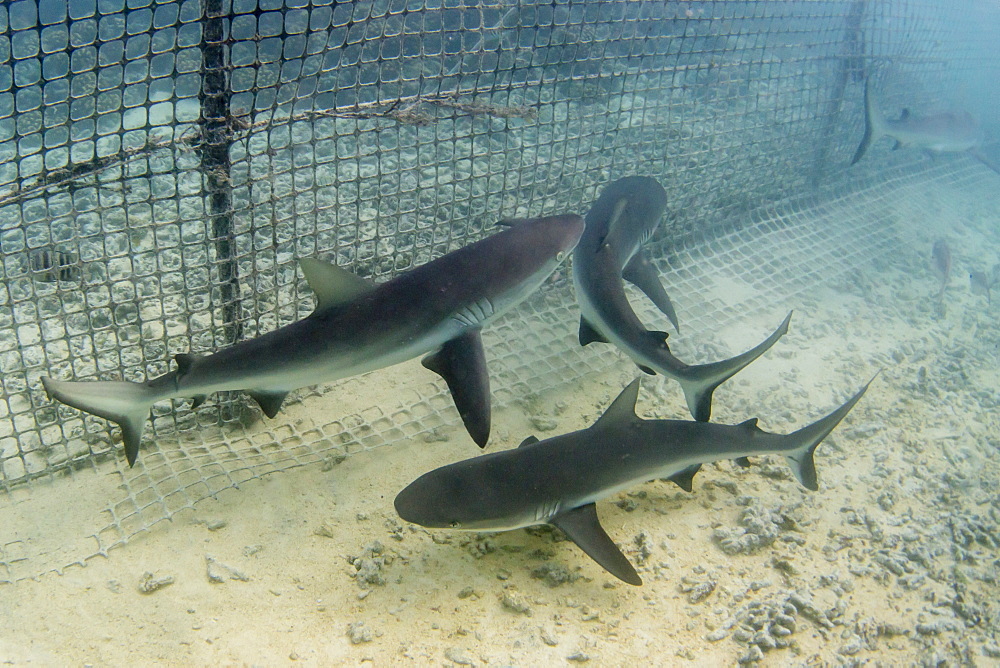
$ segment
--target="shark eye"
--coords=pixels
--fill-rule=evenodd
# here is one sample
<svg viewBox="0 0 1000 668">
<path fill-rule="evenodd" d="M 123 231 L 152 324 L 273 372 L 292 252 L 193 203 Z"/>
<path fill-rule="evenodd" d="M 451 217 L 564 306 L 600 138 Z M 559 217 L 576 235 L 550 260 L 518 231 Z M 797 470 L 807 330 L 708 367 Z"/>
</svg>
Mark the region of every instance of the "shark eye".
<svg viewBox="0 0 1000 668">
<path fill-rule="evenodd" d="M 565 257 L 565 252 L 561 251 L 557 252 L 556 257 L 557 262 L 561 262 Z"/>
<path fill-rule="evenodd" d="M 457 521 L 453 521 L 450 523 L 450 527 L 454 529 L 457 529 L 461 527 L 461 522 Z"/>
</svg>

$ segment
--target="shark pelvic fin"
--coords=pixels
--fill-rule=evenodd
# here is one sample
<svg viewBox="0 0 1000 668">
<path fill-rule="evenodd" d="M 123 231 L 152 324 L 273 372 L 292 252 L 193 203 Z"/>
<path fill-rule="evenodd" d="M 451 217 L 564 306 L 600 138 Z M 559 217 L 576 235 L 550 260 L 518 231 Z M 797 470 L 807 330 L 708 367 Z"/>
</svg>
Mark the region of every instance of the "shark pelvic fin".
<svg viewBox="0 0 1000 668">
<path fill-rule="evenodd" d="M 374 289 L 373 283 L 337 266 L 315 258 L 300 258 L 299 263 L 307 282 L 316 295 L 317 301 L 316 311 L 320 311 L 349 301 Z"/>
<path fill-rule="evenodd" d="M 436 373 L 446 381 L 457 409 L 469 434 L 481 448 L 487 445 L 491 427 L 491 408 L 489 376 L 479 329 L 474 329 L 448 341 L 437 351 L 423 358 L 422 363 L 424 367 Z"/>
<path fill-rule="evenodd" d="M 640 586 L 642 581 L 632 565 L 606 533 L 600 524 L 594 503 L 590 503 L 559 514 L 549 522 L 560 529 L 589 556 L 610 573 L 621 580 L 631 585 Z"/>
<path fill-rule="evenodd" d="M 539 442 L 539 440 L 535 435 L 530 435 L 521 442 L 518 447 L 520 448 L 532 445 Z"/>
<path fill-rule="evenodd" d="M 247 393 L 257 402 L 261 409 L 268 418 L 274 418 L 280 410 L 282 404 L 288 393 L 284 391 L 247 390 Z"/>
<path fill-rule="evenodd" d="M 683 490 L 689 493 L 693 491 L 693 481 L 694 477 L 700 470 L 702 464 L 695 464 L 684 469 L 665 479 L 674 483 Z"/>
<path fill-rule="evenodd" d="M 592 425 L 591 429 L 597 429 L 603 427 L 611 427 L 637 419 L 635 411 L 640 383 L 640 379 L 636 378 L 627 386 L 620 393 L 600 418 Z"/>
<path fill-rule="evenodd" d="M 591 325 L 587 320 L 581 317 L 579 331 L 579 342 L 582 347 L 594 342 L 609 343 L 608 339 Z"/>
<path fill-rule="evenodd" d="M 625 267 L 623 271 L 623 278 L 639 288 L 659 309 L 669 320 L 679 334 L 679 322 L 673 305 L 660 280 L 659 274 L 655 267 L 640 250 L 632 258 Z"/>
</svg>

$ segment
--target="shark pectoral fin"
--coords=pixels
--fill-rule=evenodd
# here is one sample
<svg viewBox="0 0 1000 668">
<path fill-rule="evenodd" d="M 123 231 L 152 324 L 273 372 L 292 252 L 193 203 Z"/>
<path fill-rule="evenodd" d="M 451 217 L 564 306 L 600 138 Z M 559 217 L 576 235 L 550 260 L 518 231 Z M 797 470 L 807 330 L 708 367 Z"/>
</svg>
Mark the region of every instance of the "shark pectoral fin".
<svg viewBox="0 0 1000 668">
<path fill-rule="evenodd" d="M 560 529 L 589 556 L 614 576 L 631 585 L 640 586 L 642 581 L 632 565 L 600 525 L 594 502 L 570 510 L 551 519 L 549 522 Z"/>
<path fill-rule="evenodd" d="M 635 412 L 640 384 L 640 380 L 636 378 L 627 386 L 620 393 L 599 419 L 592 425 L 591 429 L 608 428 L 619 428 L 638 419 Z"/>
<path fill-rule="evenodd" d="M 656 372 L 651 368 L 645 365 L 637 364 L 638 368 L 644 373 L 648 375 L 656 375 Z"/>
<path fill-rule="evenodd" d="M 374 289 L 375 285 L 371 282 L 337 266 L 315 258 L 300 258 L 299 264 L 310 288 L 315 292 L 317 300 L 316 311 L 320 311 L 352 300 Z"/>
<path fill-rule="evenodd" d="M 257 402 L 261 409 L 268 418 L 274 418 L 280 410 L 282 404 L 288 393 L 284 391 L 277 391 L 277 392 L 258 390 L 246 390 L 249 395 Z"/>
<path fill-rule="evenodd" d="M 683 490 L 689 493 L 693 491 L 693 481 L 694 477 L 700 470 L 702 464 L 695 464 L 684 469 L 665 479 L 674 483 Z"/>
<path fill-rule="evenodd" d="M 748 468 L 752 465 L 748 457 L 740 457 L 735 459 L 734 458 L 734 463 L 738 466 L 742 468 Z"/>
<path fill-rule="evenodd" d="M 539 440 L 535 435 L 530 435 L 522 441 L 522 443 L 518 446 L 519 448 L 532 445 L 539 442 Z"/>
<path fill-rule="evenodd" d="M 579 331 L 579 342 L 582 347 L 594 342 L 608 343 L 608 339 L 591 325 L 587 320 L 581 317 Z"/>
<path fill-rule="evenodd" d="M 201 406 L 206 400 L 208 395 L 200 394 L 192 397 L 191 410 L 194 410 Z"/>
<path fill-rule="evenodd" d="M 489 376 L 479 329 L 474 329 L 448 341 L 437 351 L 423 358 L 422 363 L 424 367 L 438 374 L 446 381 L 457 409 L 469 434 L 480 447 L 485 447 L 489 438 L 491 426 L 491 409 Z"/>
<path fill-rule="evenodd" d="M 655 267 L 640 250 L 630 260 L 623 271 L 623 278 L 639 288 L 660 310 L 668 318 L 679 334 L 679 322 L 672 302 L 662 286 L 658 272 Z"/>
</svg>

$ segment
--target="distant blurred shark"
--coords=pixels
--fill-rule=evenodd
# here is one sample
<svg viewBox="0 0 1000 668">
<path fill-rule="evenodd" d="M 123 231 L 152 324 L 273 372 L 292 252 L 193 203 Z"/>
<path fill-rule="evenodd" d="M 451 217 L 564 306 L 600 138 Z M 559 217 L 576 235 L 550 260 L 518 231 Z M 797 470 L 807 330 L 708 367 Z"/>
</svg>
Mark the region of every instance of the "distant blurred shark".
<svg viewBox="0 0 1000 668">
<path fill-rule="evenodd" d="M 448 465 L 422 475 L 398 494 L 393 505 L 403 520 L 431 528 L 448 528 L 477 531 L 500 531 L 547 523 L 562 529 L 582 550 L 613 575 L 631 585 L 642 585 L 641 577 L 600 525 L 594 502 L 638 484 L 658 478 L 669 478 L 690 489 L 690 479 L 703 463 L 752 455 L 783 454 L 800 483 L 812 491 L 819 489 L 813 455 L 816 448 L 858 402 L 867 389 L 867 385 L 831 414 L 786 436 L 760 430 L 754 418 L 737 425 L 724 425 L 675 420 L 644 420 L 634 413 L 639 387 L 638 378 L 626 387 L 598 421 L 586 429 L 540 441 L 530 436 L 518 448 L 484 455 Z"/>
<path fill-rule="evenodd" d="M 625 177 L 608 185 L 585 217 L 586 229 L 573 255 L 573 273 L 577 297 L 582 313 L 578 340 L 584 346 L 596 341 L 613 343 L 630 357 L 646 374 L 658 372 L 678 381 L 683 389 L 690 413 L 698 421 L 710 420 L 712 395 L 715 389 L 769 349 L 787 330 L 791 315 L 763 342 L 749 351 L 730 359 L 708 364 L 688 365 L 672 355 L 666 342 L 667 332 L 647 330 L 631 307 L 622 282 L 623 272 L 631 268 L 641 241 L 655 228 L 665 202 L 664 190 L 654 179 L 646 177 Z M 646 272 L 643 281 L 648 288 L 659 279 L 651 265 L 642 258 Z"/>
<path fill-rule="evenodd" d="M 315 259 L 302 259 L 299 264 L 317 298 L 317 307 L 308 317 L 251 340 L 244 341 L 205 357 L 185 354 L 175 356 L 178 369 L 143 383 L 119 381 L 71 382 L 41 379 L 49 396 L 73 407 L 116 422 L 122 429 L 126 457 L 130 466 L 136 461 L 144 423 L 154 402 L 179 397 L 193 397 L 197 407 L 209 393 L 226 390 L 246 390 L 269 418 L 275 416 L 289 391 L 378 369 L 430 353 L 422 363 L 445 379 L 469 433 L 480 446 L 485 446 L 490 430 L 489 379 L 479 330 L 537 289 L 576 245 L 584 231 L 584 219 L 573 214 L 524 221 L 505 231 L 469 245 L 377 285 L 340 268 Z"/>
<path fill-rule="evenodd" d="M 967 152 L 994 171 L 998 171 L 998 165 L 981 151 L 986 139 L 985 132 L 968 112 L 949 112 L 923 116 L 912 115 L 908 109 L 903 110 L 899 119 L 885 119 L 880 111 L 872 89 L 872 81 L 870 77 L 865 81 L 865 133 L 850 163 L 854 165 L 863 157 L 872 143 L 885 136 L 895 140 L 894 150 L 903 147 L 920 148 L 933 154 Z"/>
</svg>

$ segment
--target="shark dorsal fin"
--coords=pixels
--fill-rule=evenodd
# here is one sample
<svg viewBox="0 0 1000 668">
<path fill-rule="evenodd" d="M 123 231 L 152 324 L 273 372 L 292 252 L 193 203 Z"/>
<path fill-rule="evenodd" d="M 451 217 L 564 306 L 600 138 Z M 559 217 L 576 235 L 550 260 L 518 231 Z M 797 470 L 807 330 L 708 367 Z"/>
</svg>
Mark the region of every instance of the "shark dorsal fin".
<svg viewBox="0 0 1000 668">
<path fill-rule="evenodd" d="M 618 425 L 637 419 L 635 411 L 640 382 L 638 378 L 626 386 L 605 412 L 594 424 L 590 429 Z"/>
<path fill-rule="evenodd" d="M 617 236 L 621 234 L 621 228 L 620 224 L 630 200 L 626 197 L 622 197 L 615 202 L 612 212 L 608 219 L 607 227 L 604 237 L 601 242 L 602 247 L 608 243 L 617 248 L 618 242 Z"/>
<path fill-rule="evenodd" d="M 532 445 L 539 442 L 539 440 L 535 435 L 530 435 L 522 441 L 518 447 L 521 448 Z"/>
<path fill-rule="evenodd" d="M 908 108 L 904 108 L 901 112 L 899 120 L 905 120 L 909 118 L 911 114 L 910 109 Z"/>
<path fill-rule="evenodd" d="M 301 269 L 310 287 L 317 296 L 317 312 L 349 301 L 374 289 L 373 283 L 337 266 L 315 258 L 301 258 L 299 262 Z"/>
<path fill-rule="evenodd" d="M 174 355 L 174 359 L 178 367 L 177 374 L 178 379 L 188 374 L 190 371 L 194 363 L 198 360 L 199 356 L 187 353 Z"/>
<path fill-rule="evenodd" d="M 589 503 L 553 517 L 549 522 L 560 529 L 589 556 L 610 573 L 625 582 L 637 586 L 641 585 L 642 581 L 632 565 L 603 529 L 599 521 L 594 503 Z"/>
<path fill-rule="evenodd" d="M 757 429 L 758 423 L 758 418 L 751 418 L 739 424 L 739 428 L 740 427 L 746 430 L 751 431 Z"/>
</svg>

